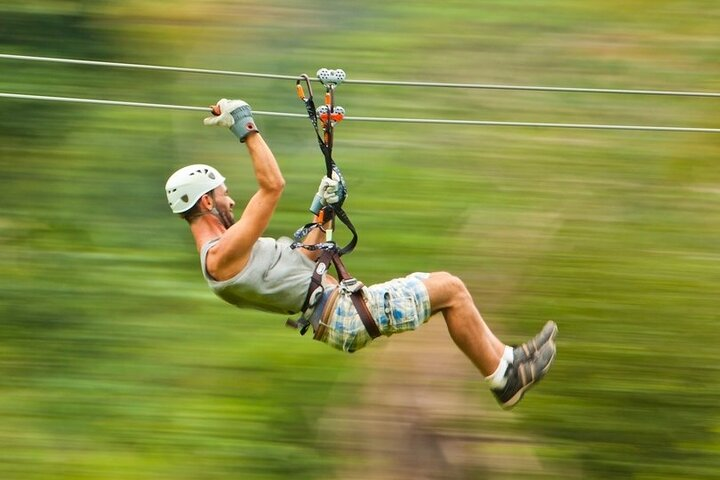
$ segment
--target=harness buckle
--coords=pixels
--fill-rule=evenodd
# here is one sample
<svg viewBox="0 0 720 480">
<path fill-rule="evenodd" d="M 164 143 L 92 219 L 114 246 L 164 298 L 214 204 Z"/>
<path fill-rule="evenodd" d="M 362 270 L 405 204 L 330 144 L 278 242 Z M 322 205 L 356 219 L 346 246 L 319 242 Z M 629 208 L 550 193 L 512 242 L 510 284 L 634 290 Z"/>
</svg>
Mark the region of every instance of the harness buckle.
<svg viewBox="0 0 720 480">
<path fill-rule="evenodd" d="M 296 320 L 289 318 L 286 321 L 286 326 L 290 328 L 297 329 L 301 335 L 305 335 L 311 324 L 310 321 L 303 316 L 302 316 Z"/>
<path fill-rule="evenodd" d="M 307 305 L 301 313 L 300 317 L 296 320 L 289 318 L 286 321 L 286 326 L 299 330 L 301 335 L 305 335 L 311 324 L 309 317 L 312 317 L 315 308 L 319 306 L 319 302 L 322 298 L 324 293 L 324 287 L 320 285 L 308 293 Z"/>
<path fill-rule="evenodd" d="M 355 278 L 353 277 L 345 279 L 340 282 L 340 287 L 341 291 L 345 294 L 352 294 L 360 290 L 364 287 L 364 284 Z"/>
</svg>

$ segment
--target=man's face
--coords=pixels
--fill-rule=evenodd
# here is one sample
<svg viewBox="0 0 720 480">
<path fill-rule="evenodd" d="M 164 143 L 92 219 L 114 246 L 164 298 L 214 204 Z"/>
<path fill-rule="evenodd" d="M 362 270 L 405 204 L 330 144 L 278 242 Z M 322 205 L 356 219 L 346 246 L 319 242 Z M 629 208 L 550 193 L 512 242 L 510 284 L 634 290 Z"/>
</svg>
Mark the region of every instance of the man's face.
<svg viewBox="0 0 720 480">
<path fill-rule="evenodd" d="M 235 222 L 233 210 L 235 203 L 229 195 L 227 187 L 223 184 L 213 190 L 213 195 L 215 203 L 215 206 L 219 214 L 221 221 L 226 228 L 230 228 Z"/>
</svg>

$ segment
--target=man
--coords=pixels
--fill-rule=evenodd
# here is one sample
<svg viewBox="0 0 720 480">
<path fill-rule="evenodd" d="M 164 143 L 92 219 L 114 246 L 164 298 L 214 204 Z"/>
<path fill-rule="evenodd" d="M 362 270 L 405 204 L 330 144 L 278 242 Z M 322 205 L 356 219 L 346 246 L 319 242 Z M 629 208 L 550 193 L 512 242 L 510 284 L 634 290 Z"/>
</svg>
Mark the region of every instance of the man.
<svg viewBox="0 0 720 480">
<path fill-rule="evenodd" d="M 258 187 L 236 222 L 233 211 L 235 204 L 225 184 L 225 177 L 208 165 L 192 165 L 176 171 L 167 181 L 166 191 L 171 210 L 179 214 L 188 222 L 200 255 L 202 272 L 211 289 L 224 300 L 239 307 L 288 314 L 302 313 L 315 332 L 314 338 L 346 352 L 352 352 L 367 345 L 372 339 L 368 331 L 374 330 L 385 336 L 416 329 L 436 313 L 442 313 L 452 339 L 484 376 L 500 405 L 507 409 L 517 404 L 527 390 L 547 373 L 555 357 L 557 326 L 551 321 L 529 342 L 514 348 L 501 342 L 486 325 L 463 282 L 447 272 L 419 273 L 362 289 L 362 309 L 353 304 L 351 292 L 328 274 L 323 274 L 318 295 L 310 295 L 309 290 L 317 253 L 300 248 L 294 250 L 288 238 L 272 239 L 263 236 L 283 192 L 285 181 L 273 154 L 256 127 L 249 105 L 243 101 L 221 99 L 216 107 L 217 115 L 205 119 L 205 125 L 226 126 L 247 146 Z M 345 189 L 341 179 L 324 177 L 316 196 L 324 206 L 343 202 Z M 323 229 L 315 229 L 308 238 L 310 244 L 324 241 Z M 360 312 L 366 306 L 370 315 L 371 329 L 364 324 Z M 309 306 L 306 300 L 313 296 Z"/>
</svg>

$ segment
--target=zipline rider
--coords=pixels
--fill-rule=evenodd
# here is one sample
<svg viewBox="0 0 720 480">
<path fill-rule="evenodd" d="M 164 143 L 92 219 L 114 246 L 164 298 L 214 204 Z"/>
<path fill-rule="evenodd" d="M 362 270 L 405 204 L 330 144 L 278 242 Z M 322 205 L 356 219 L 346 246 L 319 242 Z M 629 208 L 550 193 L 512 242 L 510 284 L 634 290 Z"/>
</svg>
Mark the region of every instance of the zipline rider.
<svg viewBox="0 0 720 480">
<path fill-rule="evenodd" d="M 187 166 L 174 172 L 165 185 L 170 208 L 188 222 L 200 256 L 202 272 L 210 288 L 222 299 L 236 306 L 287 315 L 301 313 L 313 328 L 315 339 L 346 352 L 355 352 L 373 340 L 352 301 L 352 291 L 338 285 L 338 281 L 324 271 L 320 271 L 322 290 L 311 302 L 305 302 L 320 251 L 293 248 L 290 238 L 271 239 L 263 236 L 281 197 L 285 182 L 275 157 L 256 127 L 250 107 L 245 101 L 221 99 L 216 106 L 216 115 L 205 119 L 204 124 L 228 127 L 239 140 L 247 146 L 258 187 L 236 222 L 233 213 L 235 205 L 225 184 L 225 178 L 213 167 L 201 164 Z M 457 277 L 445 272 L 413 274 L 368 287 L 361 286 L 362 297 L 379 334 L 385 336 L 416 329 L 436 313 L 442 313 L 453 341 L 485 377 L 502 408 L 511 408 L 521 399 L 525 391 L 545 375 L 554 361 L 557 326 L 551 321 L 531 340 L 515 348 L 504 344 L 494 335 L 481 316 L 463 282 Z M 346 189 L 341 177 L 326 177 L 321 180 L 317 195 L 325 207 L 343 201 Z M 325 241 L 323 229 L 318 228 L 309 233 L 307 241 L 317 243 Z"/>
</svg>

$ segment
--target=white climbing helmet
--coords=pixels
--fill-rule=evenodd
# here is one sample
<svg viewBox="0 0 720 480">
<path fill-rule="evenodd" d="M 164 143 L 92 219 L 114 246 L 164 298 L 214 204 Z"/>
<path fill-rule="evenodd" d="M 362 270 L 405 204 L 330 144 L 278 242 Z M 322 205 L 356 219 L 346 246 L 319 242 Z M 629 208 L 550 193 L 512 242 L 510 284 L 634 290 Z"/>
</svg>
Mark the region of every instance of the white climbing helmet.
<svg viewBox="0 0 720 480">
<path fill-rule="evenodd" d="M 210 166 L 202 164 L 195 164 L 181 168 L 171 175 L 167 181 L 165 186 L 168 202 L 173 213 L 182 213 L 188 210 L 204 195 L 224 183 L 225 179 L 216 169 Z"/>
</svg>

